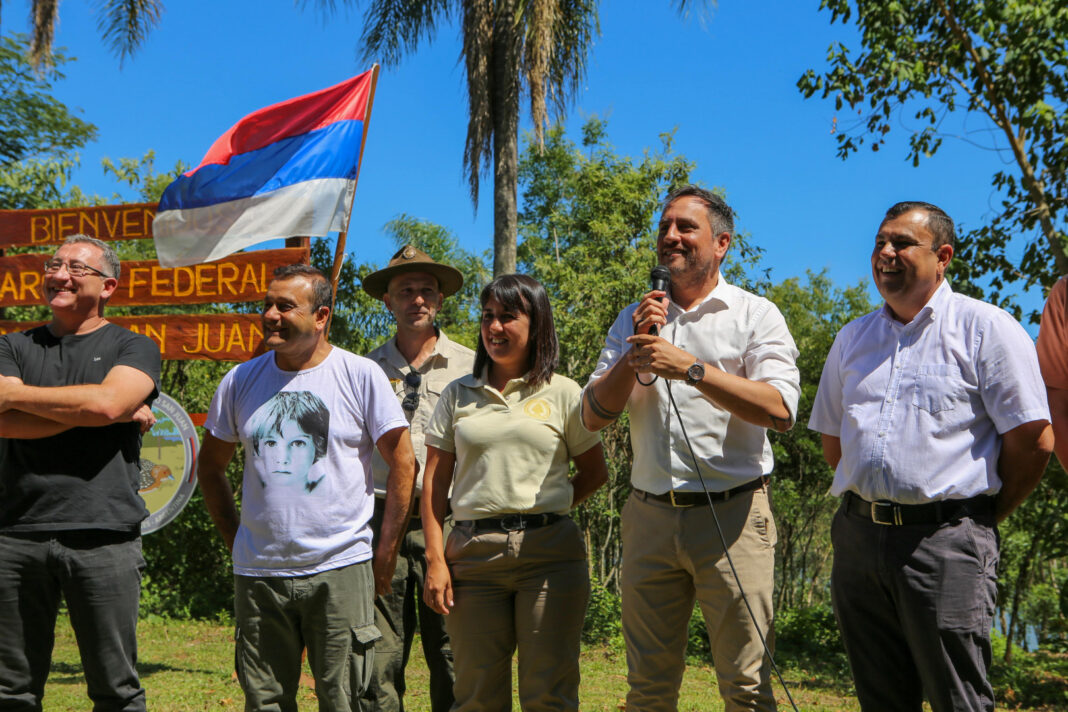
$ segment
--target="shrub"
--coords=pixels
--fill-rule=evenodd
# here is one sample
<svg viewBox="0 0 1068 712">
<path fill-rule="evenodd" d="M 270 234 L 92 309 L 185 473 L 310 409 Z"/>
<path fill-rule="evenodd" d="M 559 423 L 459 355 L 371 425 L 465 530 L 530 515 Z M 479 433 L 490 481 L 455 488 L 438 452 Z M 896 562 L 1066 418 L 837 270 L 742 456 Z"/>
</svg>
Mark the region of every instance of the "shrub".
<svg viewBox="0 0 1068 712">
<path fill-rule="evenodd" d="M 777 660 L 791 658 L 792 665 L 839 676 L 848 674 L 848 663 L 833 612 L 829 604 L 809 607 L 780 610 L 776 618 L 775 629 Z"/>
<path fill-rule="evenodd" d="M 594 579 L 591 583 L 591 592 L 582 634 L 583 642 L 589 644 L 605 644 L 615 642 L 621 637 L 622 626 L 621 621 L 621 604 L 620 597 L 602 585 L 598 580 Z"/>
</svg>

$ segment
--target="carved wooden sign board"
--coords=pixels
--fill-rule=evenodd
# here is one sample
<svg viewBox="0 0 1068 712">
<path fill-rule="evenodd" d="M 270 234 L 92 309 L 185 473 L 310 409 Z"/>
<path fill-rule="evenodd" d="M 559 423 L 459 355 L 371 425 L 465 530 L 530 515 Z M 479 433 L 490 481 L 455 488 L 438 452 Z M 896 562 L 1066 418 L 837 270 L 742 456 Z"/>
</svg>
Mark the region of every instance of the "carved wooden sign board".
<svg viewBox="0 0 1068 712">
<path fill-rule="evenodd" d="M 32 246 L 40 248 L 41 252 L 0 256 L 0 308 L 43 304 L 43 264 L 67 237 L 81 233 L 106 241 L 151 238 L 156 203 L 39 210 L 0 210 L 0 248 Z M 309 262 L 310 252 L 305 239 L 302 246 L 238 253 L 216 261 L 187 267 L 166 268 L 154 260 L 123 261 L 118 289 L 108 302 L 109 306 L 154 306 L 248 302 L 262 300 L 274 269 L 288 264 Z M 191 313 L 138 316 L 108 316 L 110 321 L 152 338 L 159 346 L 164 359 L 179 360 L 197 359 L 244 361 L 258 353 L 263 337 L 258 314 L 218 313 Z M 27 329 L 44 322 L 0 320 L 0 333 Z"/>
</svg>

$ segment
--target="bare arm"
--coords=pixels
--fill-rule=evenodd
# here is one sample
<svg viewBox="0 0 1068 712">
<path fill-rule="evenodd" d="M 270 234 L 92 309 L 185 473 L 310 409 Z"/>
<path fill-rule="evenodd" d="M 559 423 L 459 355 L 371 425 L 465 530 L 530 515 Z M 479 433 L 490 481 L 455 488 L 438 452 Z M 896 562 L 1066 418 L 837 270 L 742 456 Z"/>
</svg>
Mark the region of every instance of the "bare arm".
<svg viewBox="0 0 1068 712">
<path fill-rule="evenodd" d="M 15 383 L 10 379 L 0 380 L 0 411 L 17 410 L 71 426 L 100 426 L 131 421 L 138 410 L 155 389 L 155 384 L 149 375 L 133 367 L 120 365 L 112 368 L 102 383 L 52 387 L 38 387 Z"/>
<path fill-rule="evenodd" d="M 197 477 L 207 510 L 228 548 L 232 552 L 235 538 L 239 525 L 239 517 L 236 507 L 233 491 L 226 476 L 226 471 L 236 448 L 236 444 L 221 440 L 205 432 L 197 462 Z"/>
<path fill-rule="evenodd" d="M 825 434 L 821 434 L 823 454 L 825 460 L 832 469 L 836 469 L 842 454 L 841 445 L 841 441 L 839 437 L 829 435 Z"/>
<path fill-rule="evenodd" d="M 416 468 L 414 454 L 408 427 L 398 427 L 386 432 L 378 439 L 376 446 L 389 467 L 383 519 L 373 561 L 376 591 L 380 596 L 389 593 L 401 541 L 406 530 L 411 513 Z"/>
<path fill-rule="evenodd" d="M 448 504 L 448 496 L 455 464 L 455 455 L 429 445 L 424 477 L 421 510 L 425 543 L 425 556 L 428 565 L 423 596 L 426 604 L 439 613 L 447 615 L 454 602 L 451 577 L 444 554 L 443 528 Z"/>
<path fill-rule="evenodd" d="M 0 414 L 0 437 L 11 439 L 38 439 L 52 436 L 65 431 L 72 427 L 41 417 L 15 410 L 10 410 Z M 0 376 L 0 382 L 7 382 L 13 385 L 22 385 L 22 380 L 15 376 Z"/>
<path fill-rule="evenodd" d="M 1055 388 L 1047 387 L 1048 402 L 1051 414 L 1053 432 L 1055 437 L 1054 450 L 1059 461 L 1064 469 L 1068 472 L 1068 390 Z"/>
<path fill-rule="evenodd" d="M 598 442 L 595 446 L 572 458 L 578 471 L 570 481 L 573 489 L 573 496 L 572 507 L 576 506 L 585 500 L 608 481 L 608 472 L 602 444 Z"/>
<path fill-rule="evenodd" d="M 0 414 L 0 438 L 17 439 L 37 439 L 49 437 L 70 429 L 74 426 L 67 425 L 16 410 L 10 410 Z"/>
<path fill-rule="evenodd" d="M 616 420 L 626 407 L 631 392 L 635 384 L 634 371 L 629 367 L 626 354 L 605 373 L 595 381 L 587 385 L 584 391 L 581 411 L 583 423 L 588 430 L 594 431 L 602 429 Z"/>
<path fill-rule="evenodd" d="M 1004 521 L 1036 487 L 1040 481 L 1054 446 L 1053 428 L 1047 421 L 1039 420 L 1023 424 L 1003 434 L 1001 450 L 998 463 L 998 474 L 1003 483 L 996 500 L 996 517 L 998 522 Z"/>
<path fill-rule="evenodd" d="M 749 423 L 783 432 L 792 426 L 791 415 L 779 391 L 770 384 L 727 373 L 703 361 L 705 368 L 704 379 L 695 386 L 719 406 Z M 634 347 L 626 357 L 634 370 L 640 373 L 653 373 L 662 378 L 676 380 L 686 380 L 687 370 L 699 359 L 658 336 L 646 334 L 637 334 L 627 339 Z"/>
</svg>

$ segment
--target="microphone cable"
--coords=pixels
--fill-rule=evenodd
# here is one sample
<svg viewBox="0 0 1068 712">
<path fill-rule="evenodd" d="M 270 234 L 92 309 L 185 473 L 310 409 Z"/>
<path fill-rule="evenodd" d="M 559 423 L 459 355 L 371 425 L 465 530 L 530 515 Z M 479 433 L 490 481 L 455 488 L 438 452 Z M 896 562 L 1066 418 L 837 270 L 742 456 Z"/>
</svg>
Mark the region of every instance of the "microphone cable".
<svg viewBox="0 0 1068 712">
<path fill-rule="evenodd" d="M 721 545 L 730 569 L 738 587 L 739 592 L 760 639 L 765 654 L 768 658 L 775 675 L 785 692 L 794 712 L 800 712 L 767 644 L 766 637 L 760 626 L 739 578 L 717 515 L 714 504 L 700 469 L 699 463 L 685 428 L 681 415 L 673 397 L 670 380 L 666 380 L 666 388 L 670 403 L 677 419 L 701 485 L 702 489 L 706 495 L 707 500 Z M 648 383 L 642 382 L 637 371 L 634 376 L 639 384 L 647 387 L 655 383 L 657 375 Z"/>
</svg>

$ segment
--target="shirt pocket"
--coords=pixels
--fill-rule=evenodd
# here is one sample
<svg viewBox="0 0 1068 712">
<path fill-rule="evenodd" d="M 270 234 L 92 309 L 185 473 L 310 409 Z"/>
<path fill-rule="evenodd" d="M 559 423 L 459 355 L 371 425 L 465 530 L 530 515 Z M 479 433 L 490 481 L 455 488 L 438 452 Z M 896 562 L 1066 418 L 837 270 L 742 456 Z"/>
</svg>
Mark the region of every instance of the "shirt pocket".
<svg viewBox="0 0 1068 712">
<path fill-rule="evenodd" d="M 912 393 L 912 405 L 932 414 L 953 410 L 963 401 L 967 399 L 967 393 L 961 372 L 958 366 L 951 364 L 937 364 L 933 365 L 924 365 L 919 367 Z"/>
</svg>

